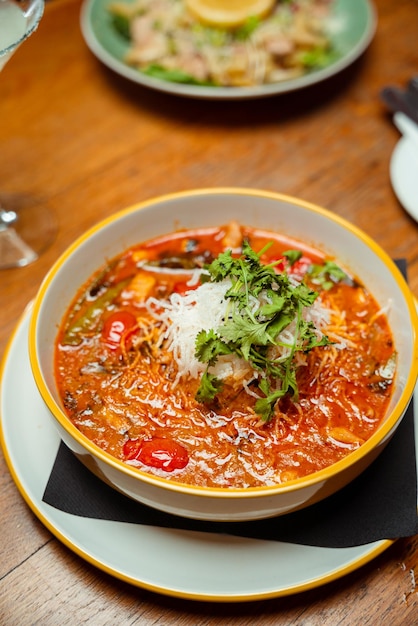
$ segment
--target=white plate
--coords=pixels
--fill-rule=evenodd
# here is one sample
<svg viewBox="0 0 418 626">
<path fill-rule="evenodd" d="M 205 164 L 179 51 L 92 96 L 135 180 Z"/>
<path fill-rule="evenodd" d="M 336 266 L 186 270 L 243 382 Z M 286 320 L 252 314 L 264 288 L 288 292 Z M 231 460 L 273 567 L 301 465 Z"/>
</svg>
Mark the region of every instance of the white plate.
<svg viewBox="0 0 418 626">
<path fill-rule="evenodd" d="M 296 78 L 272 84 L 249 87 L 208 87 L 175 83 L 150 77 L 129 66 L 123 61 L 128 45 L 112 26 L 108 9 L 109 0 L 85 0 L 81 12 L 81 31 L 87 45 L 95 56 L 108 67 L 120 75 L 141 85 L 164 92 L 182 96 L 207 99 L 236 99 L 264 97 L 292 91 L 312 85 L 335 75 L 349 66 L 362 55 L 370 43 L 375 33 L 377 21 L 374 5 L 368 0 L 335 0 L 335 10 L 330 26 L 330 36 L 340 55 L 338 59 L 326 67 Z"/>
<path fill-rule="evenodd" d="M 418 149 L 411 138 L 403 135 L 398 142 L 392 154 L 390 165 L 390 175 L 393 188 L 399 200 L 402 205 L 414 219 L 418 221 Z"/>
<path fill-rule="evenodd" d="M 196 600 L 207 600 L 222 602 L 257 600 L 287 595 L 316 587 L 338 578 L 352 571 L 374 558 L 393 543 L 389 539 L 357 547 L 337 549 L 312 547 L 272 541 L 255 540 L 215 534 L 175 530 L 125 523 L 88 519 L 67 514 L 41 501 L 60 443 L 59 437 L 34 383 L 30 368 L 27 345 L 28 324 L 30 312 L 28 308 L 17 327 L 5 355 L 1 378 L 0 431 L 2 447 L 11 473 L 22 495 L 35 514 L 56 537 L 81 557 L 109 574 L 137 586 L 168 595 Z"/>
</svg>

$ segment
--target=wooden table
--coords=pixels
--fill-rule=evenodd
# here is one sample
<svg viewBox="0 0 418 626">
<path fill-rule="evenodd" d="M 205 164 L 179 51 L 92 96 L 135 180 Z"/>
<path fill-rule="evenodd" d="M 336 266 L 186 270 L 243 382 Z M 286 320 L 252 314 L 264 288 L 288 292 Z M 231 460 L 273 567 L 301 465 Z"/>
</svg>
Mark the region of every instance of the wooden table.
<svg viewBox="0 0 418 626">
<path fill-rule="evenodd" d="M 317 203 L 352 221 L 375 239 L 391 255 L 408 259 L 411 290 L 418 296 L 418 227 L 395 198 L 389 178 L 389 159 L 399 136 L 378 96 L 386 84 L 404 85 L 418 70 L 418 0 L 376 0 L 379 19 L 377 34 L 366 54 L 348 70 L 326 83 L 295 93 L 258 101 L 216 102 L 182 99 L 153 92 L 119 78 L 93 57 L 83 41 L 79 26 L 80 0 L 54 0 L 49 3 L 38 31 L 21 47 L 0 77 L 0 189 L 15 206 L 45 206 L 53 215 L 58 227 L 55 239 L 37 262 L 25 268 L 0 272 L 0 352 L 4 349 L 14 326 L 51 264 L 78 235 L 102 218 L 133 203 L 168 192 L 212 186 L 240 186 L 275 190 Z M 418 623 L 418 593 L 414 584 L 418 571 L 418 537 L 400 540 L 362 568 L 328 585 L 298 594 L 254 603 L 214 604 L 161 596 L 112 578 L 71 552 L 42 525 L 24 502 L 10 476 L 4 458 L 0 454 L 0 503 L 1 552 L 0 623 L 6 626 L 82 624 L 175 624 L 186 626 L 223 624 L 345 626 L 387 623 L 406 626 Z"/>
</svg>

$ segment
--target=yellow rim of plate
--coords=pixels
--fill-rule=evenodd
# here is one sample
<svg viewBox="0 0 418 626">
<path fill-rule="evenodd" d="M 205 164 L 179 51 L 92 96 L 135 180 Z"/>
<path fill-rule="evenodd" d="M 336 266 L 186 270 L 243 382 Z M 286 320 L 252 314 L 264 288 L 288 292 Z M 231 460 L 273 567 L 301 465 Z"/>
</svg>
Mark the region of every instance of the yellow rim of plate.
<svg viewBox="0 0 418 626">
<path fill-rule="evenodd" d="M 36 516 L 43 524 L 56 538 L 80 557 L 100 570 L 116 578 L 134 586 L 175 598 L 192 600 L 209 601 L 220 603 L 227 602 L 249 602 L 287 596 L 310 590 L 336 580 L 358 569 L 388 549 L 396 541 L 391 539 L 379 541 L 375 544 L 367 544 L 370 549 L 348 563 L 340 566 L 329 572 L 304 583 L 297 584 L 281 589 L 251 594 L 206 594 L 202 592 L 187 592 L 174 589 L 168 589 L 163 586 L 153 585 L 132 576 L 128 576 L 117 569 L 92 556 L 88 551 L 80 547 L 63 532 L 59 530 L 26 491 L 13 464 L 5 442 L 3 427 L 3 420 L 0 413 L 0 444 L 10 473 L 23 499 Z M 19 329 L 30 311 L 28 306 L 11 335 L 0 365 L 0 395 L 3 384 L 3 376 L 8 358 L 16 338 Z M 32 302 L 29 307 L 33 308 Z"/>
</svg>

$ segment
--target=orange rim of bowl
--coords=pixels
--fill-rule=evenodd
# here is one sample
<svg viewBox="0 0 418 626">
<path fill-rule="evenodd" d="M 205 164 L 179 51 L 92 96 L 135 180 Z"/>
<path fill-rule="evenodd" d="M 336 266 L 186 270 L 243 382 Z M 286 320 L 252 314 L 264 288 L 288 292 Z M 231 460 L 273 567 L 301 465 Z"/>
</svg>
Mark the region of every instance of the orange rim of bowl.
<svg viewBox="0 0 418 626">
<path fill-rule="evenodd" d="M 29 358 L 36 385 L 49 410 L 63 429 L 94 457 L 123 473 L 152 485 L 162 487 L 167 490 L 203 497 L 245 499 L 271 496 L 281 493 L 300 490 L 338 475 L 362 459 L 380 442 L 386 440 L 405 411 L 413 394 L 418 374 L 418 318 L 414 298 L 400 271 L 390 257 L 375 241 L 359 228 L 343 218 L 318 205 L 284 194 L 263 190 L 229 187 L 205 188 L 162 195 L 130 206 L 100 221 L 75 240 L 60 256 L 46 275 L 34 300 L 29 326 Z M 186 484 L 162 477 L 154 476 L 142 470 L 130 466 L 101 449 L 78 430 L 54 399 L 44 379 L 37 356 L 36 333 L 38 318 L 43 299 L 53 279 L 63 265 L 81 245 L 94 234 L 126 215 L 175 199 L 204 196 L 226 195 L 240 195 L 284 201 L 298 206 L 323 216 L 346 229 L 367 245 L 384 264 L 391 273 L 404 297 L 411 318 L 413 335 L 413 362 L 403 390 L 391 414 L 378 429 L 364 444 L 341 460 L 323 469 L 301 478 L 277 485 L 246 488 L 203 487 Z"/>
</svg>

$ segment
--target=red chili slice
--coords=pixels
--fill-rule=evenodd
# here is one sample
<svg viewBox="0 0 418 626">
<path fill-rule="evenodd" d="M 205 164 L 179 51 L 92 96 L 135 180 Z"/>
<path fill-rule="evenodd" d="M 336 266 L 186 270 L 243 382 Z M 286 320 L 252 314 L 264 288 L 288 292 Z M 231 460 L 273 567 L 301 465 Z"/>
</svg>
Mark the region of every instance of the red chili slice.
<svg viewBox="0 0 418 626">
<path fill-rule="evenodd" d="M 184 296 L 187 291 L 196 289 L 200 284 L 201 283 L 197 283 L 191 286 L 186 282 L 179 282 L 174 285 L 173 291 L 178 294 Z"/>
<path fill-rule="evenodd" d="M 148 466 L 160 469 L 169 472 L 179 469 L 183 469 L 187 464 L 189 460 L 189 456 L 187 450 L 179 443 L 171 439 L 159 437 L 156 437 L 149 440 L 128 440 L 124 445 L 123 451 L 127 460 L 137 460 Z"/>
<path fill-rule="evenodd" d="M 287 263 L 287 261 L 286 257 L 281 257 L 277 259 L 271 259 L 270 258 L 269 263 L 274 262 L 277 264 L 274 267 L 276 273 L 281 273 L 285 271 Z"/>
<path fill-rule="evenodd" d="M 269 256 L 267 253 L 261 256 L 260 260 L 263 265 L 269 265 L 274 263 L 274 269 L 276 273 L 280 273 L 284 272 L 288 263 L 288 259 L 284 256 Z"/>
<path fill-rule="evenodd" d="M 288 271 L 289 275 L 290 275 L 301 280 L 307 272 L 309 268 L 312 264 L 312 260 L 305 256 L 301 256 L 293 265 L 289 267 Z"/>
<path fill-rule="evenodd" d="M 122 340 L 124 338 L 126 350 L 130 348 L 132 340 L 132 336 L 130 333 L 137 325 L 137 321 L 134 315 L 127 311 L 117 311 L 113 313 L 105 320 L 102 331 L 102 338 L 107 347 L 113 350 L 119 350 Z"/>
</svg>

